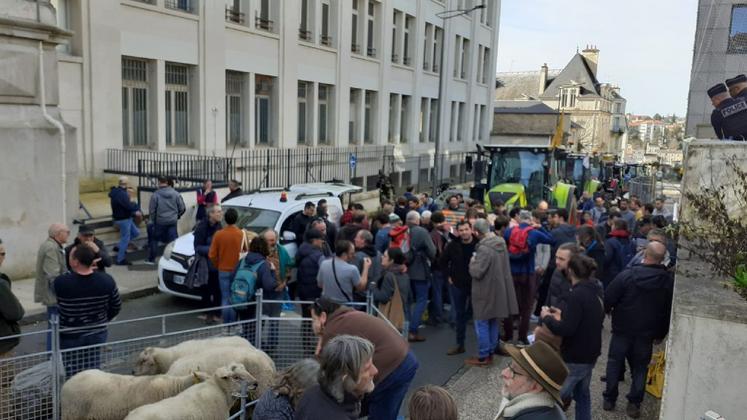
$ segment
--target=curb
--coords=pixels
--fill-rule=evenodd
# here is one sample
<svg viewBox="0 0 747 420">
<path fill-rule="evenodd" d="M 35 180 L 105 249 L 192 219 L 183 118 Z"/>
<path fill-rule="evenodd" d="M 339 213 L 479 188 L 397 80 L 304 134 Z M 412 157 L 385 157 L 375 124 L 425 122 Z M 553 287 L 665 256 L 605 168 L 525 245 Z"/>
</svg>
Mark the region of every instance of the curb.
<svg viewBox="0 0 747 420">
<path fill-rule="evenodd" d="M 124 301 L 136 299 L 154 294 L 158 292 L 158 286 L 150 286 L 148 287 L 133 290 L 120 294 L 120 298 Z M 45 322 L 47 319 L 46 310 L 36 310 L 24 317 L 19 323 L 20 326 L 26 326 L 36 324 L 40 322 Z"/>
</svg>

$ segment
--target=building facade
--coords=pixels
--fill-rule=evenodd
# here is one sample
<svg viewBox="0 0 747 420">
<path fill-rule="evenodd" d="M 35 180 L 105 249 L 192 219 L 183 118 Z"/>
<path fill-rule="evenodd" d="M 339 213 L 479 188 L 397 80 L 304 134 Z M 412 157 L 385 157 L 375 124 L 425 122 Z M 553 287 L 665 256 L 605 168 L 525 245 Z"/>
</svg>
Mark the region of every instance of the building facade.
<svg viewBox="0 0 747 420">
<path fill-rule="evenodd" d="M 701 138 L 716 138 L 715 133 L 710 124 L 710 116 L 713 109 L 707 90 L 712 86 L 736 75 L 745 73 L 747 68 L 747 4 L 742 0 L 724 0 L 715 2 L 711 0 L 700 0 L 698 9 L 687 113 L 686 136 Z"/>
<path fill-rule="evenodd" d="M 500 8 L 500 0 L 485 1 L 487 7 L 444 21 L 436 15 L 446 10 L 473 8 L 478 1 L 449 0 L 56 0 L 59 25 L 75 33 L 69 44 L 59 49 L 60 107 L 66 122 L 78 128 L 81 176 L 101 177 L 106 149 L 143 149 L 223 156 L 236 149 L 394 145 L 403 156 L 432 155 L 437 133 L 443 133 L 442 151 L 472 150 L 475 142 L 489 138 Z M 438 102 L 439 73 L 444 71 L 442 104 Z M 443 69 L 439 68 L 441 55 L 445 53 Z"/>
<path fill-rule="evenodd" d="M 566 146 L 580 152 L 620 154 L 624 148 L 623 140 L 627 127 L 625 115 L 626 100 L 621 96 L 619 87 L 606 83 L 600 83 L 597 79 L 597 70 L 599 62 L 599 50 L 594 47 L 588 47 L 580 53 L 576 53 L 563 70 L 549 70 L 547 65 L 543 65 L 539 72 L 498 73 L 496 84 L 496 100 L 539 100 L 551 108 L 563 113 L 572 122 L 571 135 L 568 139 Z"/>
</svg>

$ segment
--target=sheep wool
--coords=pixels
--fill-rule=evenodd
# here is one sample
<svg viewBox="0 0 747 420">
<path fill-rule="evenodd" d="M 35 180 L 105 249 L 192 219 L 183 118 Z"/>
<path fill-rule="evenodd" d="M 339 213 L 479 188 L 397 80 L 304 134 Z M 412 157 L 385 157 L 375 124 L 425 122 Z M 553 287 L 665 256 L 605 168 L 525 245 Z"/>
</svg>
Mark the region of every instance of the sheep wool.
<svg viewBox="0 0 747 420">
<path fill-rule="evenodd" d="M 166 373 L 169 369 L 173 362 L 182 357 L 198 353 L 209 349 L 221 347 L 242 348 L 253 350 L 256 349 L 250 342 L 243 338 L 238 336 L 223 336 L 211 338 L 188 340 L 168 348 L 148 347 L 140 353 L 136 361 L 133 373 L 136 375 L 152 375 Z"/>
<path fill-rule="evenodd" d="M 256 380 L 237 362 L 230 365 L 218 368 L 209 380 L 191 387 L 177 395 L 152 404 L 142 406 L 129 413 L 124 420 L 224 420 L 230 416 L 230 408 L 234 400 L 234 394 L 240 391 L 242 382 L 249 381 L 249 389 L 256 388 Z"/>
<path fill-rule="evenodd" d="M 108 373 L 100 370 L 86 370 L 75 375 L 63 385 L 61 392 L 62 414 L 62 420 L 94 419 L 101 420 L 121 420 L 132 410 L 143 405 L 150 404 L 175 395 L 201 381 L 208 380 L 211 376 L 199 372 L 180 376 L 159 375 L 151 376 L 133 376 Z"/>
</svg>

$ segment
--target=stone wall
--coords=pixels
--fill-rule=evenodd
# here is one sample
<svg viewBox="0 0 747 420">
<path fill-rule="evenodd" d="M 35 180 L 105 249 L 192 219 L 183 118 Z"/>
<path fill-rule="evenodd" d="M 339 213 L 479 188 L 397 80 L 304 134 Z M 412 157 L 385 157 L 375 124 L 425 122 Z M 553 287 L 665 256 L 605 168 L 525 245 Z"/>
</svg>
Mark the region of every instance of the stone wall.
<svg viewBox="0 0 747 420">
<path fill-rule="evenodd" d="M 743 418 L 747 410 L 747 401 L 744 397 L 744 391 L 747 387 L 747 350 L 747 302 L 733 291 L 723 287 L 725 280 L 715 275 L 708 265 L 680 250 L 675 285 L 673 310 L 667 346 L 667 360 L 665 388 L 660 418 L 668 420 L 699 419 L 707 410 L 713 410 L 727 419 Z M 694 190 L 704 187 L 727 185 L 733 178 L 723 165 L 726 159 L 737 156 L 742 167 L 747 170 L 747 142 L 696 141 L 690 144 L 686 152 L 685 173 L 683 180 L 683 191 Z M 687 201 L 683 196 L 681 217 L 685 220 L 692 220 Z"/>
</svg>

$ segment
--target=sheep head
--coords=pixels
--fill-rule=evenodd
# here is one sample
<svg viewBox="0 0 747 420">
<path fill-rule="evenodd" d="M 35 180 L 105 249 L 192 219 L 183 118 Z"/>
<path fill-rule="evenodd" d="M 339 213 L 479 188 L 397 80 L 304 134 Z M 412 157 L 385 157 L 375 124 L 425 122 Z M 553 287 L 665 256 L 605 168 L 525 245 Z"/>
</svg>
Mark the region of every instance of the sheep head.
<svg viewBox="0 0 747 420">
<path fill-rule="evenodd" d="M 200 371 L 194 371 L 193 373 L 192 371 L 192 376 L 195 383 L 199 383 L 204 382 L 210 379 L 212 376 L 204 372 Z"/>
<path fill-rule="evenodd" d="M 133 372 L 133 374 L 137 376 L 146 375 L 154 375 L 159 373 L 158 363 L 157 363 L 155 355 L 157 349 L 153 347 L 148 347 L 142 351 L 137 358 Z"/>
<path fill-rule="evenodd" d="M 223 390 L 227 392 L 228 395 L 232 395 L 240 393 L 243 381 L 248 383 L 248 390 L 252 391 L 256 389 L 258 385 L 258 381 L 248 372 L 242 364 L 236 363 L 232 363 L 228 365 L 217 369 L 214 374 L 214 379 Z"/>
</svg>

